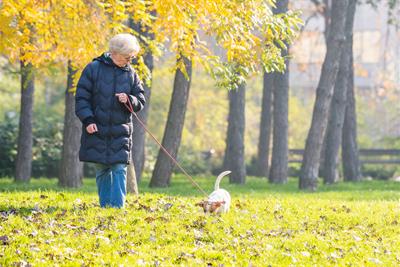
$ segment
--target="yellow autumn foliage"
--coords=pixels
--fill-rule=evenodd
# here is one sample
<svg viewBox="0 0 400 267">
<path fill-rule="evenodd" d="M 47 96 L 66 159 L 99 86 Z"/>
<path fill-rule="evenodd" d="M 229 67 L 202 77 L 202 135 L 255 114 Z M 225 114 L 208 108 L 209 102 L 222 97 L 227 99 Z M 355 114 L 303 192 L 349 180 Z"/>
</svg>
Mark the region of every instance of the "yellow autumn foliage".
<svg viewBox="0 0 400 267">
<path fill-rule="evenodd" d="M 204 0 L 125 0 L 53 0 L 49 1 L 27 0 L 21 1 L 3 0 L 0 6 L 0 54 L 4 55 L 12 62 L 23 61 L 37 68 L 50 63 L 71 61 L 74 66 L 79 69 L 100 53 L 107 49 L 107 40 L 116 33 L 129 32 L 140 35 L 127 26 L 127 21 L 130 17 L 145 30 L 153 34 L 154 40 L 147 39 L 143 36 L 138 36 L 142 42 L 155 56 L 160 56 L 167 45 L 169 51 L 174 52 L 178 58 L 182 55 L 195 63 L 199 62 L 211 73 L 230 78 L 229 64 L 241 65 L 237 74 L 247 74 L 263 69 L 270 70 L 283 70 L 284 66 L 280 51 L 283 41 L 290 42 L 296 34 L 296 29 L 301 22 L 295 12 L 277 16 L 272 14 L 271 9 L 275 2 L 271 0 L 250 0 L 246 1 L 232 0 L 223 1 L 219 0 L 208 1 Z M 214 41 L 224 52 L 224 56 L 218 58 L 210 49 L 210 39 Z M 176 67 L 184 71 L 184 64 L 178 61 Z M 139 69 L 143 71 L 144 61 L 139 59 Z"/>
</svg>

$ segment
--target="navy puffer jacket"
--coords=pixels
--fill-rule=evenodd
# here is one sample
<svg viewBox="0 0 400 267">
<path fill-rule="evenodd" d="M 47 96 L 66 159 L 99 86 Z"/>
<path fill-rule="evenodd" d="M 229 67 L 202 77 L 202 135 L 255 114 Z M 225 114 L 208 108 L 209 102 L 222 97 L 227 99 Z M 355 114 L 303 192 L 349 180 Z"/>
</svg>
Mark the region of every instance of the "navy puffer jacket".
<svg viewBox="0 0 400 267">
<path fill-rule="evenodd" d="M 130 66 L 122 67 L 115 65 L 107 52 L 101 56 L 95 59 L 89 64 L 84 69 L 77 85 L 75 112 L 83 124 L 79 157 L 81 161 L 99 163 L 109 165 L 119 163 L 129 164 L 132 141 L 131 135 L 133 130 L 132 121 L 132 115 L 124 105 L 119 102 L 115 94 L 120 93 L 126 93 L 129 97 L 131 103 L 135 112 L 140 111 L 144 106 L 145 102 L 144 91 L 140 80 L 137 75 Z M 98 132 L 91 134 L 87 133 L 86 126 L 94 122 L 98 127 Z"/>
</svg>

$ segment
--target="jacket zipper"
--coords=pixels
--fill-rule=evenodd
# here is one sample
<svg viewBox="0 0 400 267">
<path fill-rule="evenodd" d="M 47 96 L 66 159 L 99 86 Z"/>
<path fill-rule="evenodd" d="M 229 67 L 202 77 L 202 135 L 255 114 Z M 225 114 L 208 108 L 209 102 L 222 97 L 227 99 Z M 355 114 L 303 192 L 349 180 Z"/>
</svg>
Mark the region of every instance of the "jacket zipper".
<svg viewBox="0 0 400 267">
<path fill-rule="evenodd" d="M 114 98 L 116 90 L 116 67 L 113 67 L 113 77 L 114 75 L 113 84 L 113 93 L 111 97 L 110 98 L 110 109 L 108 125 L 109 130 L 109 134 L 107 138 L 107 161 L 110 165 L 110 158 L 109 160 L 112 138 L 112 132 L 111 134 L 112 126 L 112 120 L 111 122 L 113 110 L 114 104 L 113 106 L 114 100 Z"/>
</svg>

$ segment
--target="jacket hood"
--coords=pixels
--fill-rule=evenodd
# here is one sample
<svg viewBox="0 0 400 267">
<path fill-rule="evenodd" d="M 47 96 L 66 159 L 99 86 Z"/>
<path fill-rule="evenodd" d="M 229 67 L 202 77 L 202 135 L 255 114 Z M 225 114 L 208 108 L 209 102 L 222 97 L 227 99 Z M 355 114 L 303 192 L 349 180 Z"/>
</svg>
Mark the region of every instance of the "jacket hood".
<svg viewBox="0 0 400 267">
<path fill-rule="evenodd" d="M 100 56 L 93 59 L 93 61 L 99 61 L 107 65 L 114 66 L 121 69 L 121 70 L 128 71 L 130 70 L 130 68 L 129 64 L 126 65 L 122 67 L 117 66 L 113 61 L 109 52 L 105 52 Z"/>
</svg>

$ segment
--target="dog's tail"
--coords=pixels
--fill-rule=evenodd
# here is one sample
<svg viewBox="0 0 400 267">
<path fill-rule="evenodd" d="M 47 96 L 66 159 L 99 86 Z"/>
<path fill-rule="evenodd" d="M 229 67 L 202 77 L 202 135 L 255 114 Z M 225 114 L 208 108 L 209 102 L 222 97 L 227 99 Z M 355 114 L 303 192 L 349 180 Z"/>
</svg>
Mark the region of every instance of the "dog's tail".
<svg viewBox="0 0 400 267">
<path fill-rule="evenodd" d="M 223 177 L 230 174 L 232 172 L 230 171 L 225 171 L 221 173 L 220 173 L 217 178 L 215 184 L 215 189 L 213 190 L 217 190 L 219 189 L 219 185 Z"/>
</svg>

